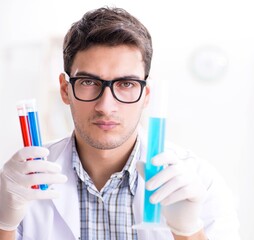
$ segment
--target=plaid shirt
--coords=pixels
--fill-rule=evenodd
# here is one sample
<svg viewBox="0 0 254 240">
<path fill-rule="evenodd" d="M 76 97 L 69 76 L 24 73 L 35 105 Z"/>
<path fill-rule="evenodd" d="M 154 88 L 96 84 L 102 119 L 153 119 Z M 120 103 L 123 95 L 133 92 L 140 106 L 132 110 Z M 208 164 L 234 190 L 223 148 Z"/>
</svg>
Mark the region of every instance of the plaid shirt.
<svg viewBox="0 0 254 240">
<path fill-rule="evenodd" d="M 140 156 L 140 140 L 138 139 L 128 160 L 121 172 L 114 173 L 110 178 L 102 189 L 98 191 L 92 180 L 82 166 L 76 148 L 74 135 L 73 138 L 73 150 L 72 155 L 73 163 L 73 167 L 76 173 L 77 179 L 77 184 L 80 204 L 81 226 L 81 240 L 137 240 L 137 232 L 131 228 L 134 223 L 133 207 L 133 200 L 137 186 L 137 172 L 135 168 L 136 163 Z"/>
</svg>

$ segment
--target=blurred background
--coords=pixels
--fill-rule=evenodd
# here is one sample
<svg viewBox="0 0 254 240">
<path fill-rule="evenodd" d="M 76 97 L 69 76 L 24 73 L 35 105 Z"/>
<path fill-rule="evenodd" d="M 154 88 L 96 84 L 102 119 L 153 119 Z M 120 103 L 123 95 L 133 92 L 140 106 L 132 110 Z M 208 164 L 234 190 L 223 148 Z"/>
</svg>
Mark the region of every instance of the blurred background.
<svg viewBox="0 0 254 240">
<path fill-rule="evenodd" d="M 0 0 L 0 104 L 1 108 L 0 131 L 0 166 L 9 159 L 15 151 L 22 147 L 22 141 L 16 108 L 16 102 L 22 99 L 33 98 L 37 99 L 44 142 L 63 137 L 69 134 L 72 129 L 71 118 L 67 106 L 61 103 L 58 86 L 58 74 L 63 71 L 61 50 L 63 37 L 73 22 L 78 21 L 87 10 L 107 5 L 111 6 L 124 7 L 143 22 L 147 27 L 153 37 L 154 53 L 151 78 L 161 82 L 168 94 L 167 111 L 168 120 L 167 125 L 167 139 L 192 150 L 201 157 L 207 160 L 218 169 L 225 179 L 233 193 L 241 225 L 241 235 L 243 240 L 253 240 L 254 230 L 253 226 L 254 218 L 254 193 L 252 168 L 254 168 L 252 149 L 254 149 L 254 38 L 254 18 L 252 1 L 240 0 L 231 1 L 223 0 L 205 0 L 133 1 L 129 0 L 101 1 L 74 0 L 70 1 L 58 0 L 51 1 L 47 0 Z"/>
</svg>

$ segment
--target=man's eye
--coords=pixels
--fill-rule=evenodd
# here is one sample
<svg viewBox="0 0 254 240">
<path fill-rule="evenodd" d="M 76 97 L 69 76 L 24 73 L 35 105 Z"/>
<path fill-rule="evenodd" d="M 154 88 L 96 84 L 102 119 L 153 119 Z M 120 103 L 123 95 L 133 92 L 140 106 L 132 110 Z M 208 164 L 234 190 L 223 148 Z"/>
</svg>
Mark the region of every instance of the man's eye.
<svg viewBox="0 0 254 240">
<path fill-rule="evenodd" d="M 123 88 L 131 88 L 135 86 L 135 82 L 133 81 L 121 81 L 120 83 L 119 81 L 119 86 Z"/>
<path fill-rule="evenodd" d="M 86 80 L 82 79 L 84 80 L 80 80 L 80 85 L 87 86 L 92 86 L 96 84 L 95 81 L 91 80 Z"/>
</svg>

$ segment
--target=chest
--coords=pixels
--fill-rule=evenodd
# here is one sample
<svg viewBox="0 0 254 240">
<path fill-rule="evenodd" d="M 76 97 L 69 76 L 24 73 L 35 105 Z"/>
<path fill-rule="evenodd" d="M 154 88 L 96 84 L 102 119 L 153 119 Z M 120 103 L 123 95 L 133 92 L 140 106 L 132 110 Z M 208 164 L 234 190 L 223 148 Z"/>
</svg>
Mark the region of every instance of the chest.
<svg viewBox="0 0 254 240">
<path fill-rule="evenodd" d="M 80 209 L 81 227 L 81 239 L 124 239 L 137 239 L 137 232 L 131 228 L 134 223 L 133 203 L 134 197 L 130 188 L 128 177 L 121 179 L 111 179 L 99 193 L 92 183 L 87 183 L 79 182 L 78 187 Z"/>
</svg>

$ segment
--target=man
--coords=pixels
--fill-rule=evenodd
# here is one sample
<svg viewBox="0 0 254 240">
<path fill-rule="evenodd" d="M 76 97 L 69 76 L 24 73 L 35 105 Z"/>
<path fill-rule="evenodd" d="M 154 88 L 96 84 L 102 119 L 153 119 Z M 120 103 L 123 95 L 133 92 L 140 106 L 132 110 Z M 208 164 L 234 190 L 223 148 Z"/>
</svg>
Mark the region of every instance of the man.
<svg viewBox="0 0 254 240">
<path fill-rule="evenodd" d="M 156 190 L 149 200 L 153 203 L 161 203 L 163 212 L 162 225 L 167 226 L 167 231 L 155 230 L 137 230 L 132 227 L 141 222 L 144 185 L 143 173 L 146 150 L 145 142 L 138 130 L 140 118 L 149 101 L 150 89 L 146 81 L 149 74 L 152 55 L 152 47 L 150 33 L 138 20 L 122 9 L 116 8 L 102 8 L 85 14 L 81 20 L 73 24 L 64 39 L 64 73 L 60 74 L 60 90 L 63 102 L 70 106 L 75 128 L 72 136 L 44 147 L 27 147 L 20 150 L 4 165 L 0 177 L 0 239 L 49 239 L 53 240 L 60 239 L 138 239 L 213 240 L 238 239 L 238 223 L 227 188 L 215 171 L 189 152 L 170 146 L 168 150 L 153 159 L 153 164 L 166 167 L 146 183 L 147 190 Z M 51 188 L 45 191 L 31 189 L 31 186 L 38 184 L 51 184 Z M 26 159 L 46 157 L 49 161 L 26 161 Z M 28 174 L 36 171 L 40 174 Z"/>
</svg>

